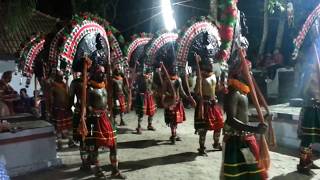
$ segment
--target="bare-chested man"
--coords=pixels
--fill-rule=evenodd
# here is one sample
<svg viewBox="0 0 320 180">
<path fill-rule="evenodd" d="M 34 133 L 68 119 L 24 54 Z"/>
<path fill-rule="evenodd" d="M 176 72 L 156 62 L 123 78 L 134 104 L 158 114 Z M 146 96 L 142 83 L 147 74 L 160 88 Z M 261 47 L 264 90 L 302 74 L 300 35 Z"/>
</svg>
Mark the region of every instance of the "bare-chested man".
<svg viewBox="0 0 320 180">
<path fill-rule="evenodd" d="M 127 112 L 126 98 L 125 93 L 125 88 L 127 88 L 129 86 L 125 83 L 127 82 L 126 79 L 121 71 L 121 67 L 120 64 L 117 64 L 114 69 L 113 74 L 113 83 L 112 81 L 113 91 L 114 109 L 113 115 L 115 119 L 116 117 L 116 115 L 120 115 L 120 126 L 122 126 L 126 125 L 123 119 L 123 116 L 125 112 Z"/>
<path fill-rule="evenodd" d="M 199 55 L 195 56 L 197 63 L 197 78 L 195 90 L 195 93 L 197 97 L 197 106 L 195 112 L 195 127 L 196 131 L 199 135 L 199 143 L 200 147 L 198 150 L 200 155 L 206 155 L 205 148 L 206 150 L 205 143 L 206 135 L 207 131 L 213 130 L 214 132 L 213 138 L 214 140 L 213 148 L 221 150 L 222 148 L 219 142 L 221 131 L 223 127 L 223 116 L 221 108 L 217 104 L 216 94 L 215 93 L 217 81 L 216 76 L 213 71 L 213 62 L 211 59 L 203 60 L 202 61 Z"/>
<path fill-rule="evenodd" d="M 249 125 L 248 108 L 248 101 L 247 94 L 250 93 L 250 88 L 244 82 L 242 74 L 243 74 L 240 61 L 231 65 L 229 74 L 228 87 L 229 91 L 225 98 L 224 104 L 227 117 L 224 128 L 224 143 L 225 143 L 223 155 L 224 160 L 222 170 L 222 178 L 227 180 L 230 179 L 253 179 L 262 180 L 267 179 L 267 174 L 265 170 L 258 165 L 259 157 L 259 147 L 256 141 L 254 134 L 265 134 L 268 125 L 260 123 L 257 127 Z"/>
<path fill-rule="evenodd" d="M 154 114 L 156 113 L 156 105 L 154 101 L 153 88 L 153 78 L 152 74 L 151 69 L 146 69 L 144 73 L 141 73 L 138 77 L 136 84 L 137 84 L 137 91 L 135 109 L 136 107 L 136 113 L 138 117 L 138 126 L 136 129 L 138 134 L 142 134 L 141 127 L 141 122 L 144 114 L 148 116 L 148 124 L 147 129 L 152 131 L 156 130 L 155 129 L 152 124 Z"/>
<path fill-rule="evenodd" d="M 170 140 L 173 145 L 177 141 L 181 141 L 181 137 L 177 136 L 177 132 L 176 132 L 178 124 L 184 122 L 186 119 L 184 107 L 182 102 L 182 98 L 186 98 L 195 106 L 195 102 L 192 96 L 187 96 L 182 86 L 182 83 L 180 78 L 177 73 L 177 68 L 174 64 L 169 70 L 167 75 L 166 73 L 166 69 L 164 65 L 162 64 L 163 69 L 165 73 L 167 77 L 165 78 L 168 80 L 163 80 L 163 96 L 171 97 L 166 100 L 165 101 L 163 97 L 162 99 L 166 102 L 163 102 L 165 109 L 165 122 L 171 129 L 171 135 Z M 170 86 L 173 86 L 173 91 L 175 92 L 170 92 L 172 91 Z M 169 102 L 170 100 L 170 104 L 166 105 L 165 104 Z M 175 97 L 171 94 L 175 93 Z"/>
<path fill-rule="evenodd" d="M 103 66 L 97 65 L 93 65 L 90 76 L 90 81 L 88 82 L 87 97 L 88 97 L 87 104 L 87 116 L 86 125 L 89 131 L 89 133 L 85 139 L 85 147 L 88 154 L 88 158 L 86 159 L 85 166 L 90 169 L 90 165 L 96 165 L 97 170 L 96 172 L 96 176 L 100 177 L 104 176 L 98 159 L 99 154 L 98 149 L 101 147 L 106 147 L 110 149 L 109 157 L 112 167 L 112 178 L 125 179 L 126 177 L 120 173 L 118 166 L 117 151 L 117 138 L 116 134 L 115 123 L 110 120 L 108 113 L 108 105 L 107 92 L 106 87 L 109 85 L 105 83 L 105 70 Z"/>
<path fill-rule="evenodd" d="M 63 80 L 63 74 L 60 70 L 56 75 L 55 79 L 51 86 L 50 105 L 52 121 L 55 126 L 57 135 L 58 143 L 58 149 L 62 149 L 62 143 L 61 139 L 64 138 L 68 138 L 69 140 L 69 146 L 73 145 L 73 142 L 71 137 L 72 133 L 72 116 L 71 112 L 69 108 L 69 98 L 68 89 L 66 84 Z"/>
</svg>

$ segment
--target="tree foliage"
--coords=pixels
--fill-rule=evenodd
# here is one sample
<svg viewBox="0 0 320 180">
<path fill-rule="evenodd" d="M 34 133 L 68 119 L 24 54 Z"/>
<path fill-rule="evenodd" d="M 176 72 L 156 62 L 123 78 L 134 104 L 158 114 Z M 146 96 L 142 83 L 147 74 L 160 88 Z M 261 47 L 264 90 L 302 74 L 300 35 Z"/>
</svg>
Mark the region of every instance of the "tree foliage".
<svg viewBox="0 0 320 180">
<path fill-rule="evenodd" d="M 275 13 L 276 10 L 280 10 L 280 12 L 284 12 L 286 10 L 286 6 L 287 4 L 286 0 L 269 0 L 268 7 L 268 9 L 271 14 Z"/>
<path fill-rule="evenodd" d="M 11 32 L 15 31 L 19 23 L 27 21 L 30 18 L 33 11 L 36 8 L 37 0 L 3 0 L 2 3 L 3 16 L 2 19 L 3 20 L 5 25 L 4 30 L 5 28 L 6 32 Z"/>
<path fill-rule="evenodd" d="M 73 12 L 73 13 L 88 12 L 95 14 L 106 19 L 112 23 L 116 18 L 117 16 L 117 8 L 119 1 L 120 0 L 72 0 Z"/>
</svg>

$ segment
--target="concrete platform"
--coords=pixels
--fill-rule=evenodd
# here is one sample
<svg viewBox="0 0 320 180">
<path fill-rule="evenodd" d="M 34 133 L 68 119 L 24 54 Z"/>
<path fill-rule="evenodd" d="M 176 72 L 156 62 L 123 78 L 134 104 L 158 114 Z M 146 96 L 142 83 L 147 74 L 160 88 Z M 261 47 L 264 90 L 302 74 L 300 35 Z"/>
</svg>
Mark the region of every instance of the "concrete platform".
<svg viewBox="0 0 320 180">
<path fill-rule="evenodd" d="M 5 161 L 6 166 L 8 173 L 11 177 L 43 169 L 61 164 L 61 160 L 57 158 L 56 145 L 55 141 L 54 128 L 49 122 L 41 121 L 27 121 L 23 122 L 11 123 L 12 126 L 16 127 L 16 132 L 8 132 L 0 133 L 0 154 L 2 161 Z"/>
<path fill-rule="evenodd" d="M 269 106 L 269 108 L 274 118 L 272 124 L 276 135 L 277 143 L 278 145 L 289 148 L 298 149 L 300 145 L 300 140 L 297 135 L 299 116 L 301 109 L 301 107 L 290 107 L 288 102 L 283 104 L 280 104 Z M 253 108 L 251 108 L 250 111 L 251 120 L 255 119 L 255 117 L 257 114 L 256 110 Z M 315 143 L 314 148 L 315 150 L 320 152 L 320 146 L 316 144 Z"/>
</svg>

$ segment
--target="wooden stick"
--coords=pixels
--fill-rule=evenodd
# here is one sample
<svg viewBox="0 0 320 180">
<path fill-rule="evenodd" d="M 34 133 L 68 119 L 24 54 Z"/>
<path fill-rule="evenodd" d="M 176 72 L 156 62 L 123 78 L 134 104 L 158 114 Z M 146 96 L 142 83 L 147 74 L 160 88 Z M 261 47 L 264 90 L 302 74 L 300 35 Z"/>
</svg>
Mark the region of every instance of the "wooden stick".
<svg viewBox="0 0 320 180">
<path fill-rule="evenodd" d="M 82 139 L 83 141 L 88 134 L 88 130 L 86 124 L 86 115 L 87 97 L 87 84 L 88 80 L 87 77 L 88 63 L 88 59 L 86 56 L 83 61 L 83 73 L 82 71 L 83 78 L 81 100 L 81 111 L 80 122 L 78 130 L 80 135 L 82 136 Z"/>
<path fill-rule="evenodd" d="M 132 81 L 128 82 L 129 92 L 128 97 L 129 95 L 128 100 L 128 112 L 130 112 L 132 108 L 132 93 L 133 83 L 135 78 L 135 74 L 137 63 L 135 63 L 133 70 L 133 72 L 131 74 L 132 78 L 131 76 L 131 80 Z"/>
<path fill-rule="evenodd" d="M 198 107 L 201 108 L 196 112 L 198 112 L 196 116 L 199 119 L 204 119 L 204 108 L 203 101 L 202 84 L 202 79 L 200 67 L 199 62 L 201 60 L 200 56 L 196 54 L 195 56 L 196 60 L 197 70 L 197 76 L 198 80 L 197 80 L 199 88 L 198 86 L 198 88 L 200 99 L 198 103 Z"/>
<path fill-rule="evenodd" d="M 169 87 L 171 95 L 172 96 L 174 97 L 172 99 L 173 101 L 169 103 L 165 103 L 170 105 L 167 106 L 173 105 L 177 97 L 175 90 L 171 82 L 169 74 L 166 68 L 163 63 L 161 63 L 161 67 L 163 68 L 165 75 L 166 79 L 167 77 L 167 82 L 169 83 Z M 164 104 L 165 100 L 165 96 L 163 96 L 162 101 L 163 101 L 163 105 L 166 105 Z"/>
<path fill-rule="evenodd" d="M 34 101 L 35 105 L 34 103 L 36 109 L 38 107 L 37 102 L 37 78 L 35 75 L 34 82 Z"/>
<path fill-rule="evenodd" d="M 261 110 L 258 100 L 257 96 L 249 70 L 248 66 L 247 65 L 244 53 L 244 50 L 240 48 L 239 51 L 240 58 L 242 62 L 243 72 L 247 81 L 249 84 L 249 85 L 251 92 L 250 94 L 254 104 L 258 113 L 258 116 L 261 123 L 264 123 L 264 117 Z M 261 134 L 260 145 L 260 154 L 259 165 L 266 170 L 268 170 L 270 167 L 270 160 L 269 149 L 264 134 Z"/>
<path fill-rule="evenodd" d="M 276 147 L 276 138 L 274 130 L 272 124 L 272 116 L 270 116 L 267 118 L 271 117 L 271 118 L 267 120 L 268 126 L 268 142 L 270 147 Z M 268 115 L 270 115 L 270 111 L 267 102 L 264 97 L 259 87 L 256 82 L 255 78 L 252 76 L 251 76 L 254 86 L 257 91 L 257 95 L 258 95 L 259 102 L 261 102 L 263 107 L 264 107 L 267 112 Z"/>
<path fill-rule="evenodd" d="M 107 58 L 106 61 L 106 69 L 107 77 L 105 83 L 107 86 L 106 85 L 107 95 L 108 109 L 110 117 L 110 121 L 115 125 L 116 124 L 114 116 L 113 107 L 114 107 L 113 96 L 113 82 L 112 71 L 110 58 Z"/>
</svg>

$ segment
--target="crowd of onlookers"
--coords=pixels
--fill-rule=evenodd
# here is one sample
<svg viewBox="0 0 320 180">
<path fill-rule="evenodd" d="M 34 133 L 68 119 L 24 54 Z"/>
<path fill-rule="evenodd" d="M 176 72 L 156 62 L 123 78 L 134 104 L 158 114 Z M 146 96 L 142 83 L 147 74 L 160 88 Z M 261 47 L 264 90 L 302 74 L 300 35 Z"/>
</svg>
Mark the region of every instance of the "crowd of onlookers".
<svg viewBox="0 0 320 180">
<path fill-rule="evenodd" d="M 284 66 L 284 58 L 279 49 L 275 49 L 273 53 L 266 53 L 264 57 L 259 58 L 256 64 L 256 68 L 266 70 L 268 78 L 273 80 L 276 74 L 277 70 L 278 69 Z"/>
<path fill-rule="evenodd" d="M 7 71 L 5 72 L 4 72 L 0 80 L 0 117 L 3 116 L 10 116 L 19 113 L 30 113 L 39 118 L 45 113 L 44 106 L 44 100 L 42 96 L 41 94 L 40 96 L 40 91 L 35 90 L 32 97 L 29 97 L 26 88 L 22 88 L 19 93 L 12 88 L 9 83 L 11 82 L 12 78 L 12 71 Z"/>
</svg>

